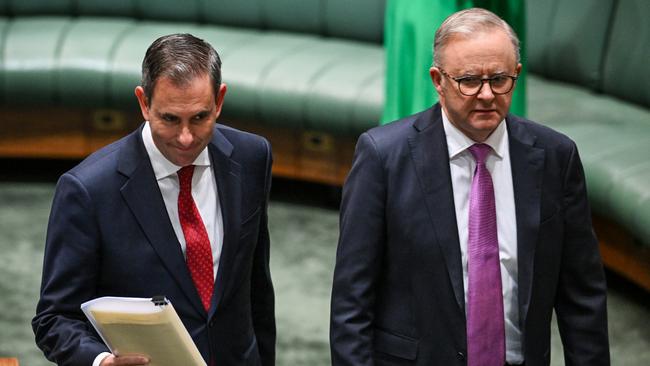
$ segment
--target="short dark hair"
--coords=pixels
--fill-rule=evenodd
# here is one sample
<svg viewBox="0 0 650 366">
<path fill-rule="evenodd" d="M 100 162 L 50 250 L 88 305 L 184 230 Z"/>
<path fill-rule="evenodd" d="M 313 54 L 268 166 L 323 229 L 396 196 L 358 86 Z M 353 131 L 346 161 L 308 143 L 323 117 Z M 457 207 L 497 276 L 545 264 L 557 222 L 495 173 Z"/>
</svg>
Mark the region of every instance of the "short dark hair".
<svg viewBox="0 0 650 366">
<path fill-rule="evenodd" d="M 210 75 L 213 84 L 214 96 L 217 97 L 221 81 L 221 60 L 215 49 L 208 43 L 190 34 L 172 34 L 160 37 L 153 42 L 147 50 L 142 65 L 142 78 L 141 82 L 146 98 L 150 103 L 156 83 L 161 77 L 168 77 L 175 85 L 184 86 L 195 78 L 206 74 Z"/>
</svg>

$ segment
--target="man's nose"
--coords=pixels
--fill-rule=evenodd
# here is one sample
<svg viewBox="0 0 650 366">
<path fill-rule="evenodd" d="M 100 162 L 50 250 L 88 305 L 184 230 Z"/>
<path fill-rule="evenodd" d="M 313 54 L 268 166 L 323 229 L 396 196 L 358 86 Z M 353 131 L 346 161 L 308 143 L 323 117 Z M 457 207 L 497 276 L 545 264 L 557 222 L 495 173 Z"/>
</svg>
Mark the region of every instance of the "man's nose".
<svg viewBox="0 0 650 366">
<path fill-rule="evenodd" d="M 193 141 L 193 135 L 190 129 L 186 126 L 182 126 L 178 138 L 179 143 L 184 147 L 187 147 L 191 145 Z"/>
<path fill-rule="evenodd" d="M 490 84 L 489 81 L 484 81 L 481 86 L 479 90 L 479 92 L 477 96 L 479 99 L 484 99 L 486 100 L 493 99 L 495 96 L 493 92 Z"/>
</svg>

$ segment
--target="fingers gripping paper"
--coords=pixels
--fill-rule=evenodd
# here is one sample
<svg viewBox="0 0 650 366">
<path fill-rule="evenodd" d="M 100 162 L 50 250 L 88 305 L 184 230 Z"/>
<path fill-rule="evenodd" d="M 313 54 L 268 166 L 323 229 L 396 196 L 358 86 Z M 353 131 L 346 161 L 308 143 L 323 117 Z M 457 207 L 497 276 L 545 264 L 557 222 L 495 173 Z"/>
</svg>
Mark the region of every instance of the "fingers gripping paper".
<svg viewBox="0 0 650 366">
<path fill-rule="evenodd" d="M 174 309 L 171 303 L 162 297 L 150 299 L 146 298 L 104 297 L 85 302 L 81 307 L 83 311 L 113 354 L 117 356 L 132 354 L 146 355 L 151 361 L 150 366 L 167 366 L 178 365 L 205 366 L 206 364 Z"/>
</svg>

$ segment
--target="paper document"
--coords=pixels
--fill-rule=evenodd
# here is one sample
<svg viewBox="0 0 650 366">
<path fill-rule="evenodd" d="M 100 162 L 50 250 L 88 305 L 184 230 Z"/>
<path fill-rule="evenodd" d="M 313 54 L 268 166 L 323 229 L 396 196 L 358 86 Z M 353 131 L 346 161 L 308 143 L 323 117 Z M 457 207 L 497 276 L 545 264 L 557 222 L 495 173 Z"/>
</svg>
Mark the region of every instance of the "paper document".
<svg viewBox="0 0 650 366">
<path fill-rule="evenodd" d="M 141 354 L 150 357 L 150 366 L 175 366 L 179 365 L 198 366 L 206 365 L 194 343 L 170 302 L 163 297 L 148 298 L 102 297 L 81 304 L 82 310 L 88 318 L 113 354 L 117 356 L 131 354 Z"/>
</svg>

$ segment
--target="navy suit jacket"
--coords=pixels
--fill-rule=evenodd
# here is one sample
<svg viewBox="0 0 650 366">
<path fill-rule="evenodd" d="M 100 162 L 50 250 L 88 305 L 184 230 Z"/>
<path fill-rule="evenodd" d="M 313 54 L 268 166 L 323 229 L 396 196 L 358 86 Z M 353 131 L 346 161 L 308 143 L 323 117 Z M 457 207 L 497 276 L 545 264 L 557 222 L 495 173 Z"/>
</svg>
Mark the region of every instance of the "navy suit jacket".
<svg viewBox="0 0 650 366">
<path fill-rule="evenodd" d="M 217 184 L 224 225 L 223 247 L 210 312 L 204 310 L 170 221 L 141 137 L 141 128 L 122 139 L 98 151 L 61 177 L 56 188 L 47 234 L 40 301 L 32 323 L 37 343 L 48 359 L 60 365 L 89 366 L 100 352 L 108 351 L 80 310 L 80 303 L 102 296 L 150 297 L 161 294 L 170 299 L 205 360 L 212 359 L 216 365 L 273 365 L 275 342 L 274 296 L 269 269 L 269 236 L 267 228 L 267 203 L 270 187 L 272 158 L 269 144 L 264 138 L 218 125 L 208 148 Z"/>
<path fill-rule="evenodd" d="M 447 147 L 440 107 L 435 107 L 385 126 L 370 129 L 359 138 L 351 171 L 344 186 L 341 213 L 341 229 L 335 269 L 331 308 L 331 344 L 333 365 L 466 365 L 466 324 L 462 267 Z M 575 144 L 568 138 L 548 128 L 509 114 L 507 120 L 516 214 L 518 269 L 518 299 L 526 366 L 548 365 L 550 361 L 550 322 L 555 308 L 562 338 L 567 365 L 609 365 L 606 307 L 606 288 L 602 264 L 592 226 L 582 167 Z"/>
</svg>

